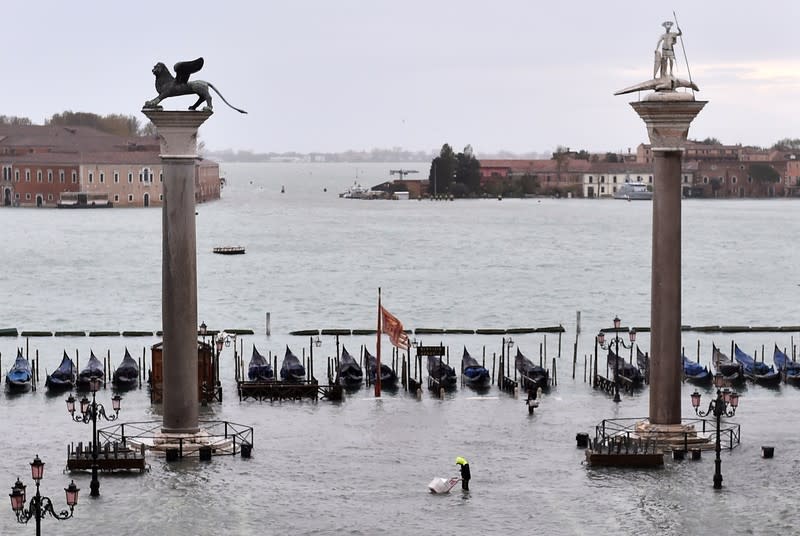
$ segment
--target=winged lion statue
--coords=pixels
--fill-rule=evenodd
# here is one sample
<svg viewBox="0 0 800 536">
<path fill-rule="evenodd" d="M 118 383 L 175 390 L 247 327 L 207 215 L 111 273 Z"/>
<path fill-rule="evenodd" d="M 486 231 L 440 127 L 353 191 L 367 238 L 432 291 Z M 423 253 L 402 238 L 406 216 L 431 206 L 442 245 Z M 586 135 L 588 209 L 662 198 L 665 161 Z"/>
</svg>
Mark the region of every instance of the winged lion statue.
<svg viewBox="0 0 800 536">
<path fill-rule="evenodd" d="M 155 76 L 155 87 L 158 93 L 157 97 L 145 102 L 144 109 L 161 109 L 160 102 L 166 98 L 178 96 L 196 94 L 199 99 L 188 109 L 195 110 L 202 104 L 207 103 L 202 110 L 213 111 L 212 100 L 209 88 L 213 90 L 229 107 L 245 115 L 247 112 L 230 104 L 213 84 L 200 80 L 189 80 L 191 75 L 201 70 L 204 64 L 204 59 L 200 57 L 194 60 L 179 62 L 174 65 L 175 76 L 172 75 L 164 63 L 160 62 L 153 67 L 152 72 Z"/>
</svg>

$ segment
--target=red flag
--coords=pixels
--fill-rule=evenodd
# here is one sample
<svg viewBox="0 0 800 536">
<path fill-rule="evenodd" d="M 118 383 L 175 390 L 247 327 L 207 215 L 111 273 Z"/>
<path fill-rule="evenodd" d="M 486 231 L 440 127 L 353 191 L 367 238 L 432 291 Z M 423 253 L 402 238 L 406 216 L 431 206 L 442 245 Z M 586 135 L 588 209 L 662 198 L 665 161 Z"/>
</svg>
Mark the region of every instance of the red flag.
<svg viewBox="0 0 800 536">
<path fill-rule="evenodd" d="M 380 309 L 382 317 L 382 332 L 388 335 L 392 344 L 397 348 L 408 349 L 409 345 L 409 340 L 407 335 L 404 331 L 402 323 L 394 316 L 381 306 Z"/>
</svg>

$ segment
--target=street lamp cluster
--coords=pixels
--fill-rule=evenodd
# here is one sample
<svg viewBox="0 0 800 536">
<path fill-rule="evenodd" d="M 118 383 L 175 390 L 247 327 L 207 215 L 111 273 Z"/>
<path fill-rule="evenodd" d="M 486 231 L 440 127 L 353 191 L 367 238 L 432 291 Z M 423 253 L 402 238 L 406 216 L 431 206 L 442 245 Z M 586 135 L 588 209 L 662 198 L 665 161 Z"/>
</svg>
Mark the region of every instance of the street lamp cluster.
<svg viewBox="0 0 800 536">
<path fill-rule="evenodd" d="M 730 417 L 734 416 L 738 407 L 739 399 L 739 395 L 736 391 L 732 391 L 727 388 L 723 389 L 725 382 L 724 376 L 720 373 L 714 374 L 714 384 L 717 389 L 716 398 L 712 399 L 709 404 L 708 409 L 704 411 L 700 410 L 701 398 L 701 394 L 696 391 L 691 395 L 691 403 L 697 415 L 701 417 L 713 415 L 716 421 L 715 464 L 715 471 L 713 479 L 713 485 L 714 489 L 721 489 L 723 478 L 721 472 L 721 420 L 722 416 Z"/>
<path fill-rule="evenodd" d="M 632 353 L 634 344 L 636 340 L 636 330 L 632 327 L 628 332 L 630 342 L 626 345 L 624 340 L 619 335 L 621 320 L 616 315 L 613 321 L 615 334 L 613 338 L 606 343 L 604 331 L 600 331 L 596 338 L 596 342 L 605 350 L 609 349 L 611 344 L 615 344 L 615 351 L 616 357 L 614 365 L 614 402 L 620 402 L 618 374 L 619 376 L 619 349 L 620 343 L 626 349 L 630 349 L 632 362 Z"/>
<path fill-rule="evenodd" d="M 45 463 L 36 455 L 34 459 L 30 464 L 31 468 L 31 474 L 36 486 L 36 494 L 31 499 L 27 508 L 25 507 L 26 497 L 26 487 L 18 478 L 12 489 L 10 496 L 12 510 L 15 514 L 18 523 L 26 524 L 31 519 L 35 520 L 37 536 L 41 535 L 41 520 L 46 514 L 58 520 L 64 520 L 72 517 L 74 508 L 78 501 L 79 490 L 73 480 L 65 490 L 68 510 L 56 511 L 50 498 L 40 494 L 40 482 L 43 477 Z"/>
<path fill-rule="evenodd" d="M 85 424 L 92 423 L 92 477 L 90 485 L 90 496 L 95 497 L 99 496 L 98 464 L 99 442 L 99 436 L 97 430 L 97 421 L 98 417 L 109 421 L 117 420 L 121 405 L 121 398 L 118 394 L 112 397 L 112 403 L 113 415 L 108 414 L 104 406 L 96 402 L 96 393 L 100 388 L 103 382 L 98 378 L 92 378 L 89 383 L 92 398 L 90 402 L 85 395 L 80 401 L 80 415 L 75 415 L 76 408 L 75 404 L 76 400 L 71 394 L 66 400 L 67 410 L 75 422 L 80 422 Z"/>
</svg>

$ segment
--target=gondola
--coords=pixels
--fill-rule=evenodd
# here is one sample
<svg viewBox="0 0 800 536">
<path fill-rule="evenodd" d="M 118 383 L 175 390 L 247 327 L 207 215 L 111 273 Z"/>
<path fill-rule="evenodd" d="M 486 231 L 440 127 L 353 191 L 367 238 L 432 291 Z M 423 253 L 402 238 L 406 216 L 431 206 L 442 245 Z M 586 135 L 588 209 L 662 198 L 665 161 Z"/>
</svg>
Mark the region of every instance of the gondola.
<svg viewBox="0 0 800 536">
<path fill-rule="evenodd" d="M 45 386 L 49 392 L 54 392 L 65 391 L 71 389 L 75 386 L 76 376 L 75 367 L 74 363 L 64 350 L 61 363 L 53 373 L 46 376 Z"/>
<path fill-rule="evenodd" d="M 132 357 L 126 347 L 125 354 L 122 361 L 112 374 L 112 386 L 118 390 L 125 390 L 137 387 L 139 380 L 139 365 Z"/>
<path fill-rule="evenodd" d="M 775 366 L 782 375 L 785 382 L 793 385 L 800 386 L 800 363 L 790 360 L 787 355 L 783 352 L 775 345 L 773 356 L 773 361 Z"/>
<path fill-rule="evenodd" d="M 284 359 L 280 371 L 280 376 L 283 381 L 290 382 L 301 382 L 305 380 L 306 372 L 304 367 L 299 360 L 291 351 L 287 345 Z"/>
<path fill-rule="evenodd" d="M 649 383 L 650 364 L 650 360 L 649 355 L 641 351 L 637 345 L 636 351 L 637 357 L 637 366 L 642 374 L 644 378 L 645 383 Z"/>
<path fill-rule="evenodd" d="M 82 390 L 90 390 L 90 381 L 93 379 L 104 380 L 105 376 L 103 365 L 90 350 L 90 357 L 85 367 L 79 372 L 76 384 L 77 389 Z"/>
<path fill-rule="evenodd" d="M 273 381 L 275 380 L 272 366 L 267 359 L 257 351 L 257 350 L 254 344 L 253 347 L 250 362 L 248 366 L 248 378 L 250 381 L 259 382 Z"/>
<path fill-rule="evenodd" d="M 776 371 L 773 366 L 769 366 L 762 362 L 758 362 L 738 348 L 738 345 L 734 345 L 734 354 L 736 361 L 742 365 L 744 376 L 751 381 L 759 385 L 775 387 L 779 385 L 782 380 L 780 372 Z"/>
<path fill-rule="evenodd" d="M 441 356 L 428 356 L 427 368 L 429 377 L 433 381 L 431 385 L 435 385 L 439 387 L 452 388 L 457 385 L 458 379 L 455 370 L 445 362 L 443 361 Z"/>
<path fill-rule="evenodd" d="M 363 371 L 361 366 L 351 354 L 350 354 L 343 345 L 341 355 L 339 359 L 337 375 L 339 383 L 343 386 L 349 388 L 355 388 L 360 387 L 363 381 Z"/>
<path fill-rule="evenodd" d="M 32 372 L 29 361 L 23 355 L 19 349 L 14 363 L 6 375 L 6 387 L 9 392 L 20 393 L 30 391 L 32 384 Z"/>
<path fill-rule="evenodd" d="M 381 386 L 391 388 L 396 387 L 397 381 L 397 375 L 391 367 L 382 362 L 380 367 L 381 373 Z M 364 348 L 364 356 L 367 366 L 367 372 L 370 383 L 374 384 L 376 380 L 376 376 L 377 358 L 368 352 L 367 348 Z"/>
<path fill-rule="evenodd" d="M 625 359 L 617 355 L 609 348 L 607 356 L 607 362 L 611 378 L 614 378 L 615 367 L 617 367 L 616 375 L 624 381 L 630 384 L 631 387 L 640 387 L 644 382 L 644 377 L 639 368 L 625 361 Z"/>
<path fill-rule="evenodd" d="M 527 390 L 540 388 L 543 390 L 549 386 L 549 374 L 547 370 L 540 366 L 535 364 L 521 353 L 518 347 L 515 359 L 515 368 L 522 377 L 522 385 Z"/>
<path fill-rule="evenodd" d="M 475 388 L 484 388 L 489 387 L 491 380 L 490 372 L 468 353 L 466 347 L 464 347 L 461 364 L 463 381 L 465 385 Z"/>
<path fill-rule="evenodd" d="M 682 355 L 682 360 L 683 380 L 695 385 L 706 386 L 712 384 L 713 374 L 705 367 L 696 362 L 690 360 L 684 355 Z"/>
<path fill-rule="evenodd" d="M 741 385 L 744 381 L 744 377 L 741 364 L 735 362 L 719 350 L 716 346 L 712 344 L 712 362 L 717 372 L 722 374 L 726 384 L 731 385 Z"/>
</svg>

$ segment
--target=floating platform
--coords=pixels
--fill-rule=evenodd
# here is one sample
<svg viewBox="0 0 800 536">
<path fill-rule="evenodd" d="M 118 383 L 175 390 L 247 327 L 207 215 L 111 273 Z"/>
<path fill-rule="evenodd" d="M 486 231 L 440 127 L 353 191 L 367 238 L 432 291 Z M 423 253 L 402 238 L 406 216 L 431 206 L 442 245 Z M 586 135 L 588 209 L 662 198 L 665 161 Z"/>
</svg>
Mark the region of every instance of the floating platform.
<svg viewBox="0 0 800 536">
<path fill-rule="evenodd" d="M 317 402 L 320 398 L 336 401 L 343 399 L 343 387 L 337 384 L 329 385 L 320 385 L 315 381 L 291 382 L 271 381 L 267 382 L 259 381 L 238 381 L 237 386 L 240 400 L 245 400 L 250 398 L 260 401 L 268 400 L 273 401 L 310 399 Z"/>
<path fill-rule="evenodd" d="M 148 468 L 145 459 L 145 451 L 143 446 L 138 449 L 133 449 L 116 442 L 112 444 L 107 443 L 98 451 L 97 465 L 100 471 L 144 471 Z M 93 463 L 92 446 L 79 443 L 75 445 L 68 445 L 67 471 L 91 471 Z"/>
<path fill-rule="evenodd" d="M 212 252 L 216 254 L 227 255 L 238 255 L 245 254 L 245 248 L 241 246 L 227 246 L 223 247 L 217 247 L 213 248 Z"/>
</svg>

